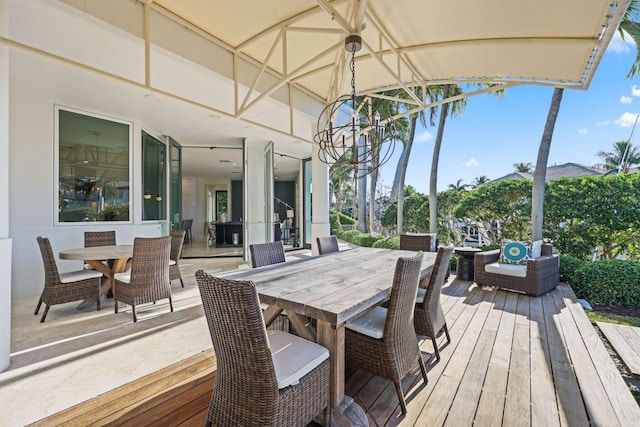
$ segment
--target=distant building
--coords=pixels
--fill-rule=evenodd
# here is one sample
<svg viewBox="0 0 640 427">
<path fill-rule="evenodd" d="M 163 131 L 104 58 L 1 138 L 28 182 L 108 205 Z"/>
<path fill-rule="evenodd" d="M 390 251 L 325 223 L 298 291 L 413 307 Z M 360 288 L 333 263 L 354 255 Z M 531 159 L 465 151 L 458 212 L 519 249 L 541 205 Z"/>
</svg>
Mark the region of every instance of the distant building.
<svg viewBox="0 0 640 427">
<path fill-rule="evenodd" d="M 569 178 L 585 176 L 597 176 L 604 175 L 606 171 L 596 168 L 573 163 L 567 163 L 565 164 L 548 167 L 546 173 L 546 181 L 557 179 L 563 177 Z M 492 180 L 497 181 L 507 179 L 524 179 L 533 180 L 533 174 L 525 172 L 513 172 L 502 177 Z"/>
</svg>

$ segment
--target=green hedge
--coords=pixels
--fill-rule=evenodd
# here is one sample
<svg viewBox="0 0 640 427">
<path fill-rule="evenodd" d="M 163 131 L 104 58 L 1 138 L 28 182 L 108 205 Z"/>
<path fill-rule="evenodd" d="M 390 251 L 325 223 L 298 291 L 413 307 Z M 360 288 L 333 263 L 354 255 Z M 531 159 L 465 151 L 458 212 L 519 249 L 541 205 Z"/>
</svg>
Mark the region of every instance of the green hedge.
<svg viewBox="0 0 640 427">
<path fill-rule="evenodd" d="M 399 235 L 395 237 L 383 238 L 376 241 L 373 245 L 374 248 L 395 249 L 396 250 L 400 249 L 399 248 L 399 242 L 400 240 Z"/>
<path fill-rule="evenodd" d="M 583 298 L 592 303 L 617 306 L 640 306 L 640 262 L 616 259 L 612 260 L 586 261 L 568 256 L 561 256 L 560 263 L 560 279 L 570 284 L 578 298 Z"/>
</svg>

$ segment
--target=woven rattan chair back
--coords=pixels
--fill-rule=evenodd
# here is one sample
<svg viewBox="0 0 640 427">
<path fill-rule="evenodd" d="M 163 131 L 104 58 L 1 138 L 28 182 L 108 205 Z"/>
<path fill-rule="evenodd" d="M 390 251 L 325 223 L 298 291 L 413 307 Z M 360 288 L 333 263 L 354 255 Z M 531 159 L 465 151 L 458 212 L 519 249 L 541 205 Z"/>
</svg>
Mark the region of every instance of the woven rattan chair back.
<svg viewBox="0 0 640 427">
<path fill-rule="evenodd" d="M 253 244 L 249 245 L 252 268 L 255 268 L 280 263 L 286 262 L 284 247 L 282 241 L 273 242 L 258 244 Z"/>
<path fill-rule="evenodd" d="M 401 386 L 401 380 L 419 363 L 425 384 L 427 380 L 426 369 L 418 346 L 418 342 L 413 325 L 413 309 L 415 303 L 423 255 L 421 251 L 414 257 L 402 257 L 397 260 L 391 293 L 388 305 L 383 335 L 380 340 L 354 331 L 346 328 L 346 348 L 345 355 L 347 364 L 354 368 L 358 368 L 394 382 L 403 414 L 407 411 L 404 395 Z"/>
<path fill-rule="evenodd" d="M 431 243 L 432 235 L 426 234 L 406 234 L 402 233 L 400 237 L 399 249 L 402 250 L 418 251 L 429 252 L 431 251 Z M 437 247 L 437 238 L 436 243 L 433 247 Z"/>
<path fill-rule="evenodd" d="M 334 234 L 329 236 L 324 236 L 316 238 L 319 254 L 322 255 L 339 251 L 339 247 L 337 238 Z"/>
<path fill-rule="evenodd" d="M 128 282 L 121 282 L 116 274 L 114 296 L 115 313 L 118 313 L 118 300 L 132 306 L 134 322 L 137 322 L 136 305 L 168 298 L 171 310 L 173 312 L 169 274 L 169 260 L 171 245 L 171 236 L 147 238 L 135 237 L 131 267 L 130 278 Z"/>
<path fill-rule="evenodd" d="M 437 335 L 442 331 L 445 332 L 448 342 L 450 342 L 450 338 L 446 321 L 441 305 L 440 300 L 441 291 L 446 279 L 447 273 L 454 248 L 453 246 L 446 246 L 438 249 L 434 266 L 430 276 L 428 278 L 428 283 L 426 287 L 426 292 L 423 303 L 416 304 L 414 316 L 414 325 L 417 334 L 430 338 L 433 344 L 437 360 L 441 360 L 436 340 Z"/>
<path fill-rule="evenodd" d="M 329 364 L 327 360 L 300 379 L 298 384 L 278 389 L 278 383 L 258 295 L 253 282 L 231 280 L 212 276 L 200 270 L 195 274 L 217 361 L 217 372 L 206 424 L 222 427 L 231 426 L 297 426 L 308 425 L 315 416 L 324 410 L 324 425 L 330 425 L 329 396 Z"/>
<path fill-rule="evenodd" d="M 185 237 L 185 230 L 174 230 L 170 232 L 171 239 L 170 260 L 173 261 L 170 265 L 169 273 L 170 275 L 170 281 L 174 280 L 179 279 L 182 287 L 184 287 L 184 283 L 182 278 L 180 269 L 179 264 Z"/>
<path fill-rule="evenodd" d="M 84 233 L 84 247 L 109 246 L 116 245 L 116 231 L 88 231 Z"/>
<path fill-rule="evenodd" d="M 44 283 L 44 288 L 36 308 L 34 315 L 37 315 L 42 304 L 47 305 L 40 322 L 44 322 L 49 310 L 50 306 L 58 304 L 86 299 L 95 299 L 97 304 L 97 309 L 100 310 L 100 275 L 90 278 L 69 282 L 62 283 L 50 242 L 48 238 L 38 236 L 37 239 L 43 262 L 45 274 Z"/>
</svg>

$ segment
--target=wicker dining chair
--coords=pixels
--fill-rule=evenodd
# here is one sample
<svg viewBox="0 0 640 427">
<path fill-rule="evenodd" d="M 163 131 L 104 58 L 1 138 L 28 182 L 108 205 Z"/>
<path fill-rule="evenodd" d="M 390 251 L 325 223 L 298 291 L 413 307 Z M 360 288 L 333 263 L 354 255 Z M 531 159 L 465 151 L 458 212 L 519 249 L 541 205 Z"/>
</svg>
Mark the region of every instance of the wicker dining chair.
<svg viewBox="0 0 640 427">
<path fill-rule="evenodd" d="M 161 237 L 147 238 L 138 237 L 134 239 L 132 263 L 130 271 L 114 274 L 114 299 L 115 313 L 118 313 L 118 301 L 132 305 L 133 321 L 137 323 L 136 305 L 168 298 L 171 312 L 173 312 L 173 308 L 169 275 L 169 262 L 171 239 L 170 235 Z"/>
<path fill-rule="evenodd" d="M 426 286 L 420 286 L 418 290 L 414 314 L 414 326 L 417 335 L 425 336 L 431 339 L 435 351 L 434 353 L 438 361 L 440 360 L 440 354 L 436 339 L 443 331 L 449 344 L 451 341 L 445 317 L 440 302 L 441 290 L 446 280 L 446 277 L 454 247 L 452 246 L 440 247 L 438 250 L 434 266 L 430 276 L 425 277 L 423 281 L 427 282 Z"/>
<path fill-rule="evenodd" d="M 184 283 L 181 274 L 179 263 L 185 238 L 185 230 L 174 230 L 170 232 L 171 240 L 171 244 L 169 266 L 169 277 L 171 283 L 174 280 L 179 279 L 182 287 L 184 288 Z"/>
<path fill-rule="evenodd" d="M 44 237 L 39 236 L 37 239 L 43 261 L 45 273 L 44 288 L 34 313 L 34 315 L 37 315 L 43 302 L 46 307 L 40 322 L 44 322 L 49 310 L 52 305 L 87 299 L 95 299 L 97 304 L 97 310 L 100 310 L 101 273 L 95 270 L 82 270 L 63 273 L 59 273 L 49 239 Z"/>
<path fill-rule="evenodd" d="M 437 251 L 438 241 L 436 237 L 432 234 L 408 234 L 404 233 L 400 235 L 400 240 L 399 249 L 402 250 L 420 251 L 427 252 L 433 252 Z M 436 240 L 432 242 L 433 238 Z"/>
<path fill-rule="evenodd" d="M 217 371 L 206 422 L 206 426 L 300 426 L 309 424 L 316 415 L 324 411 L 324 426 L 330 426 L 330 379 L 329 352 L 325 347 L 281 331 L 266 331 L 257 291 L 253 282 L 231 280 L 212 276 L 200 270 L 195 273 L 217 361 Z"/>
<path fill-rule="evenodd" d="M 337 237 L 334 234 L 329 236 L 324 236 L 316 238 L 319 254 L 322 255 L 335 252 L 339 252 L 339 249 Z"/>
<path fill-rule="evenodd" d="M 286 262 L 284 247 L 282 241 L 273 242 L 249 245 L 252 268 L 255 268 L 274 264 Z"/>
<path fill-rule="evenodd" d="M 345 356 L 346 364 L 394 382 L 403 415 L 407 412 L 401 380 L 419 363 L 425 385 L 428 381 L 425 365 L 418 345 L 418 341 L 413 324 L 413 307 L 415 303 L 423 253 L 419 252 L 415 257 L 400 257 L 397 262 L 388 307 L 377 306 L 354 319 L 347 321 L 345 335 Z"/>
<path fill-rule="evenodd" d="M 116 230 L 110 231 L 84 231 L 84 247 L 109 246 L 116 245 Z M 102 262 L 109 265 L 110 269 L 112 267 L 113 261 L 106 260 Z M 94 269 L 89 264 L 85 264 L 84 267 L 86 269 Z"/>
</svg>

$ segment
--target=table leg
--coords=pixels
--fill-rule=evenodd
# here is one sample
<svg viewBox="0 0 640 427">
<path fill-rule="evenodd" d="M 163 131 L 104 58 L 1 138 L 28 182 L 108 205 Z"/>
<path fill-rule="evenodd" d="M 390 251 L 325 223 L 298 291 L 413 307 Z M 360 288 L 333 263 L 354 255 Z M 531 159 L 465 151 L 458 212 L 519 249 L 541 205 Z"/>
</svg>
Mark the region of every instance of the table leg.
<svg viewBox="0 0 640 427">
<path fill-rule="evenodd" d="M 332 408 L 332 426 L 369 426 L 368 420 L 364 411 L 351 397 L 345 395 L 345 385 L 344 381 L 345 375 L 345 328 L 344 324 L 335 326 L 323 321 L 317 320 L 317 342 L 327 348 L 330 353 L 330 400 Z"/>
</svg>

